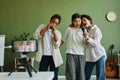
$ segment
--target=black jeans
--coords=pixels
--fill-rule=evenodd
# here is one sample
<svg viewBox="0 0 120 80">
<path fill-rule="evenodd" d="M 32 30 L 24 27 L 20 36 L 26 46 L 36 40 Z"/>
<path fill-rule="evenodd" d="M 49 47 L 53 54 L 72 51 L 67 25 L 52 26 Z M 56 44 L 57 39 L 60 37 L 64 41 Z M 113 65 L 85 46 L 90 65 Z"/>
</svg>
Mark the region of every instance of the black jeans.
<svg viewBox="0 0 120 80">
<path fill-rule="evenodd" d="M 53 57 L 51 56 L 42 56 L 41 63 L 40 61 L 39 67 L 39 71 L 48 71 L 49 68 L 51 70 L 49 71 L 54 71 L 54 76 L 53 80 L 58 80 L 58 70 L 59 68 L 57 66 L 56 68 L 53 60 Z"/>
</svg>

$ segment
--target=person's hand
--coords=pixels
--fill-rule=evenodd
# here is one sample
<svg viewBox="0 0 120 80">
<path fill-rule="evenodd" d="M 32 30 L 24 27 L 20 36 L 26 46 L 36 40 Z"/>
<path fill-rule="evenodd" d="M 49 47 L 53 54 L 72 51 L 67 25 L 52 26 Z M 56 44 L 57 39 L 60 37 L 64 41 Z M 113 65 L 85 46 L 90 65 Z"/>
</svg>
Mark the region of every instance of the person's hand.
<svg viewBox="0 0 120 80">
<path fill-rule="evenodd" d="M 45 33 L 46 32 L 51 28 L 52 30 L 51 26 L 52 28 L 52 24 L 50 22 L 46 27 L 46 28 L 41 31 L 40 32 L 40 36 L 43 36 Z"/>
<path fill-rule="evenodd" d="M 50 28 L 51 26 L 51 24 L 48 24 L 46 28 L 47 32 Z"/>
<path fill-rule="evenodd" d="M 84 31 L 83 35 L 87 40 L 89 37 L 89 33 L 85 32 Z"/>
<path fill-rule="evenodd" d="M 52 33 L 55 34 L 56 27 L 52 27 Z"/>
</svg>

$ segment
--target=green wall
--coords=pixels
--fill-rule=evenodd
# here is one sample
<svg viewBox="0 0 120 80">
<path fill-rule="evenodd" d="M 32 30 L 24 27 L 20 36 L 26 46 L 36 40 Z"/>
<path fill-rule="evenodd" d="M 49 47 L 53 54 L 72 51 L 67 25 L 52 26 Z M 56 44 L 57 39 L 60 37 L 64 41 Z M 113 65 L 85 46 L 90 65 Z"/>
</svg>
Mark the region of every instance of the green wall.
<svg viewBox="0 0 120 80">
<path fill-rule="evenodd" d="M 30 32 L 32 37 L 32 34 L 38 26 L 39 25 L 43 23 L 45 24 L 49 22 L 50 17 L 55 13 L 59 13 L 62 17 L 62 21 L 58 28 L 62 33 L 63 35 L 67 25 L 69 25 L 71 22 L 71 16 L 72 14 L 77 12 L 83 14 L 87 14 L 91 15 L 93 19 L 93 23 L 98 25 L 102 31 L 103 35 L 102 43 L 106 50 L 107 54 L 109 54 L 109 53 L 108 49 L 111 44 L 115 44 L 115 47 L 114 52 L 119 51 L 120 51 L 120 28 L 120 5 L 119 7 L 120 0 L 0 0 L 0 35 L 5 34 L 6 36 L 5 46 L 6 45 L 11 45 L 11 40 L 13 40 L 14 36 L 17 36 L 24 32 Z M 5 62 L 4 71 L 9 71 L 14 65 L 14 58 L 15 56 L 19 56 L 19 54 L 16 54 L 12 53 L 11 49 L 5 49 Z M 107 12 L 110 12 L 108 11 L 113 11 L 117 14 L 117 18 L 116 21 L 112 22 L 107 21 L 105 17 Z M 65 48 L 66 44 L 64 44 L 61 48 L 61 52 L 64 60 L 64 64 L 60 67 L 60 71 L 59 73 L 60 75 L 64 75 L 65 67 Z M 36 54 L 27 54 L 30 56 L 34 56 Z"/>
</svg>

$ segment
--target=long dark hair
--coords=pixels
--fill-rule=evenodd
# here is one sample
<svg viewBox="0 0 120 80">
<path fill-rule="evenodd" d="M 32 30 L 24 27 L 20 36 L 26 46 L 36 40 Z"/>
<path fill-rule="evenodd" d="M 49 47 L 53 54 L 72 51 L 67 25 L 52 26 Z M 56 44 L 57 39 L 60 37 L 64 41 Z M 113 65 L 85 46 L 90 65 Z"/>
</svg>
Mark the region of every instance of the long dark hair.
<svg viewBox="0 0 120 80">
<path fill-rule="evenodd" d="M 74 13 L 71 18 L 71 24 L 68 26 L 73 27 L 74 25 L 73 23 L 74 19 L 79 18 L 81 19 L 81 15 L 78 13 Z"/>
</svg>

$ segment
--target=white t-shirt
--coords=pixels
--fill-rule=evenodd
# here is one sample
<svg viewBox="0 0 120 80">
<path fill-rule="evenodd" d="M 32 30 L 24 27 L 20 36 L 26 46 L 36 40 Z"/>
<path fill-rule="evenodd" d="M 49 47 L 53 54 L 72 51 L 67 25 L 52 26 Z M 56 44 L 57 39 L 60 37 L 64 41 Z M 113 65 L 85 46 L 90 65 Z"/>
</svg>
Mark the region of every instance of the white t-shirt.
<svg viewBox="0 0 120 80">
<path fill-rule="evenodd" d="M 51 46 L 52 32 L 52 29 L 50 29 L 46 32 L 45 33 L 43 37 L 44 45 L 43 44 L 44 48 L 43 52 L 44 50 L 44 53 L 43 55 L 52 55 L 51 52 L 52 52 L 51 49 L 52 49 Z"/>
<path fill-rule="evenodd" d="M 66 53 L 74 54 L 79 55 L 84 55 L 84 48 L 83 37 L 83 33 L 81 29 L 82 28 L 76 28 L 72 27 L 74 28 L 68 27 L 67 28 L 65 34 L 66 35 L 64 35 L 62 40 L 67 42 L 67 46 Z M 75 47 L 79 44 L 79 47 L 82 47 L 80 48 Z M 71 43 L 72 45 L 72 46 L 70 45 Z M 76 43 L 77 45 L 75 45 Z M 70 37 L 72 38 L 69 38 Z M 72 43 L 73 43 L 74 44 L 72 44 Z"/>
</svg>

